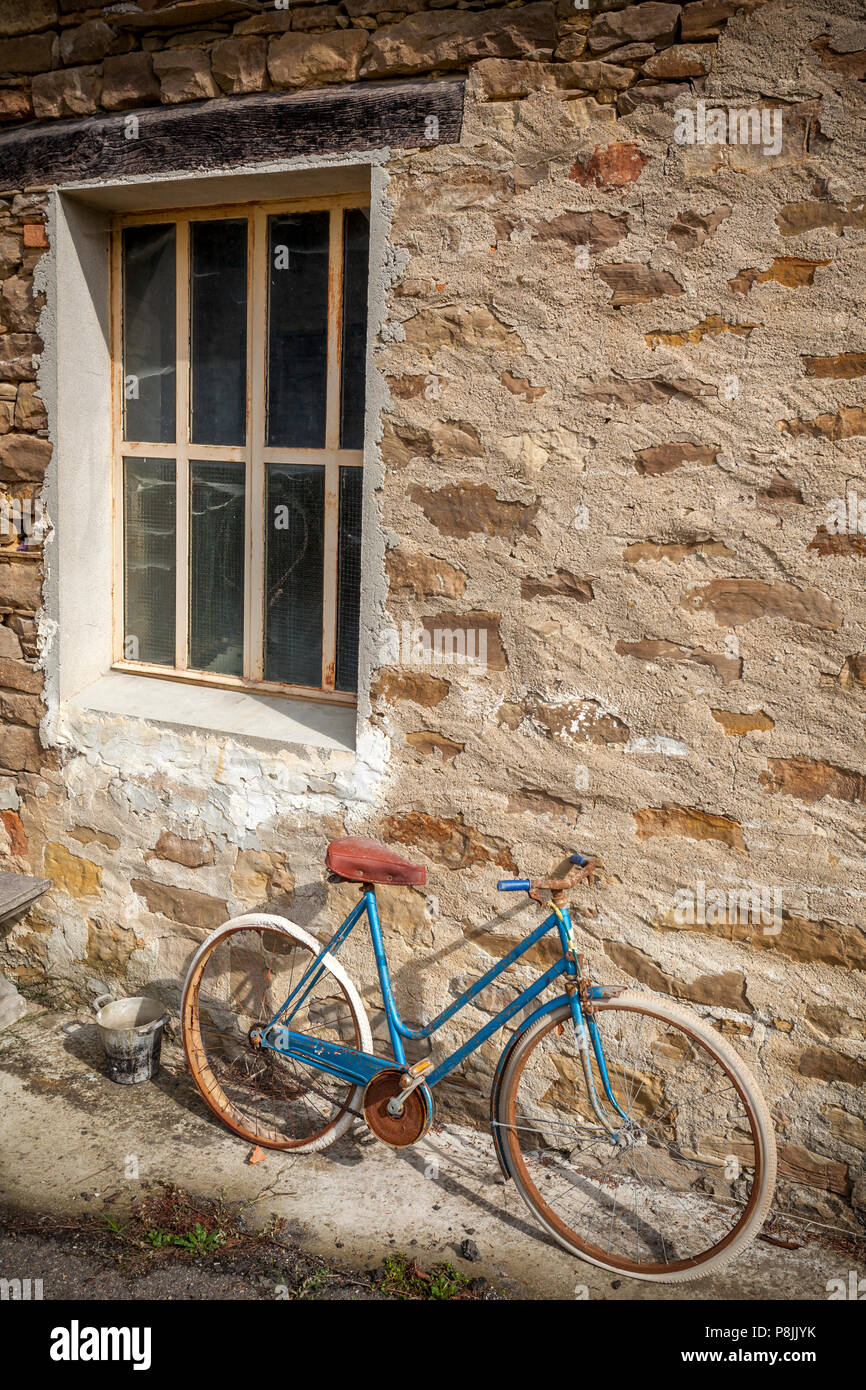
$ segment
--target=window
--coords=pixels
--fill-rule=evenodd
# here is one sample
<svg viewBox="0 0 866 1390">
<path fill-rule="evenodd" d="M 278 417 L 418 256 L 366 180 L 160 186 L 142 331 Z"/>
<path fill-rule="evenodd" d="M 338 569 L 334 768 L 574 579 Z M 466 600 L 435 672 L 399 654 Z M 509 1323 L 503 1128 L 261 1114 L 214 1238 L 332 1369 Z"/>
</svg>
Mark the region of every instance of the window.
<svg viewBox="0 0 866 1390">
<path fill-rule="evenodd" d="M 362 477 L 365 394 L 369 210 L 358 194 L 334 198 L 119 218 L 113 233 L 113 304 L 116 419 L 115 480 L 115 665 L 128 671 L 353 703 L 357 687 Z"/>
</svg>

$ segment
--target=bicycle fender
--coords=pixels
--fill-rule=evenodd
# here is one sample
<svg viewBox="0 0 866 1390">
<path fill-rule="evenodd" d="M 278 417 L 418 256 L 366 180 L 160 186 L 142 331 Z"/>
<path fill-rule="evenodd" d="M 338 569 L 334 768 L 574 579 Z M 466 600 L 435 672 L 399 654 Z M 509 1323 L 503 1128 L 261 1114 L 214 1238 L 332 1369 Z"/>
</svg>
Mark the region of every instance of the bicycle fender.
<svg viewBox="0 0 866 1390">
<path fill-rule="evenodd" d="M 490 1102 L 490 1120 L 495 1150 L 500 1169 L 506 1179 L 510 1179 L 511 1175 L 506 1163 L 504 1150 L 497 1121 L 500 1089 L 503 1076 L 509 1060 L 515 1047 L 526 1031 L 541 1018 L 563 1005 L 569 1005 L 569 997 L 563 993 L 537 1008 L 514 1034 L 502 1052 L 498 1061 L 492 1084 Z"/>
</svg>

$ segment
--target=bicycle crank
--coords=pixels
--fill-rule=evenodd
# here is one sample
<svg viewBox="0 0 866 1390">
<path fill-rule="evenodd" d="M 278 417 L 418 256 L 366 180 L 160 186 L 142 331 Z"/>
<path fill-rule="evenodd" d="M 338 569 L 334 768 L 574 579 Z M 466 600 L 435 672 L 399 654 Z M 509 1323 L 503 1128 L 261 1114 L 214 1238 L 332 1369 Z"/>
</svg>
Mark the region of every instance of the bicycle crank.
<svg viewBox="0 0 866 1390">
<path fill-rule="evenodd" d="M 401 1148 L 417 1142 L 428 1130 L 433 1118 L 433 1099 L 428 1087 L 422 1084 L 417 1086 L 406 1098 L 399 1114 L 389 1113 L 388 1102 L 405 1090 L 405 1069 L 386 1068 L 375 1074 L 366 1087 L 363 1100 L 363 1114 L 369 1128 L 378 1139 L 394 1148 Z"/>
</svg>

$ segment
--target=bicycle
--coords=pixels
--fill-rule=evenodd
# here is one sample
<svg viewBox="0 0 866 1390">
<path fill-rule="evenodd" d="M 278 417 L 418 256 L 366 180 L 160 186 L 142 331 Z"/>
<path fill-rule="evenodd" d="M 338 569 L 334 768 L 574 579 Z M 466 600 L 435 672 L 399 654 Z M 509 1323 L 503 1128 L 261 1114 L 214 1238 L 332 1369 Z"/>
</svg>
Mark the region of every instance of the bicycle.
<svg viewBox="0 0 866 1390">
<path fill-rule="evenodd" d="M 335 1141 L 360 1117 L 382 1141 L 398 1149 L 422 1139 L 433 1119 L 433 1092 L 437 1083 L 562 976 L 565 992 L 536 1006 L 507 1040 L 493 1079 L 490 1116 L 497 1159 L 542 1227 L 566 1250 L 604 1269 L 646 1280 L 685 1282 L 729 1264 L 760 1230 L 772 1200 L 776 1163 L 772 1121 L 758 1085 L 736 1051 L 708 1023 L 662 998 L 592 982 L 576 949 L 566 893 L 580 882 L 595 883 L 596 859 L 571 854 L 572 867 L 563 878 L 500 880 L 499 891 L 522 891 L 551 910 L 542 923 L 430 1022 L 413 1029 L 400 1019 L 393 993 L 375 892 L 375 884 L 424 885 L 427 870 L 367 838 L 349 837 L 330 843 L 326 859 L 332 877 L 360 883 L 362 896 L 324 947 L 303 928 L 275 915 L 252 913 L 226 922 L 202 943 L 191 962 L 182 997 L 183 1042 L 193 1077 L 207 1105 L 234 1133 L 260 1146 L 311 1153 Z M 429 1056 L 409 1065 L 404 1043 L 425 1041 L 553 929 L 562 950 L 556 962 L 456 1050 L 434 1066 Z M 365 1005 L 335 954 L 363 916 L 367 916 L 392 1053 L 390 1058 L 375 1054 Z"/>
</svg>

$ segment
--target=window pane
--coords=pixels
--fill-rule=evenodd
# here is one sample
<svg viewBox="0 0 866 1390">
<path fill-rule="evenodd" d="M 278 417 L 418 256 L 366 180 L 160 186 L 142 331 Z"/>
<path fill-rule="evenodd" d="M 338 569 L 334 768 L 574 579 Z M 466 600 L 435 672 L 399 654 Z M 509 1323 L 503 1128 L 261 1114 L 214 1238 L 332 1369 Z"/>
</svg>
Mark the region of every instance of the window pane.
<svg viewBox="0 0 866 1390">
<path fill-rule="evenodd" d="M 369 247 L 369 211 L 365 209 L 348 209 L 344 216 L 343 320 L 342 329 L 341 436 L 341 448 L 363 449 L 364 427 L 367 317 L 367 290 Z"/>
<path fill-rule="evenodd" d="M 123 308 L 124 439 L 139 442 L 172 443 L 175 439 L 176 328 L 175 229 L 173 225 L 125 227 L 122 234 L 123 283 Z"/>
<path fill-rule="evenodd" d="M 209 220 L 192 223 L 190 240 L 191 332 L 191 441 L 209 445 L 244 445 L 246 431 L 247 222 L 243 220 Z"/>
<path fill-rule="evenodd" d="M 193 669 L 243 676 L 245 466 L 241 463 L 218 463 L 195 461 L 190 463 L 190 512 L 189 666 Z"/>
<path fill-rule="evenodd" d="M 362 492 L 362 469 L 358 467 L 341 467 L 340 472 L 338 579 L 337 642 L 335 686 L 339 691 L 357 691 L 357 680 L 359 629 Z"/>
<path fill-rule="evenodd" d="M 173 667 L 175 663 L 175 567 L 176 502 L 174 461 L 154 458 L 124 458 L 124 658 Z"/>
<path fill-rule="evenodd" d="M 329 213 L 325 211 L 270 217 L 269 226 L 268 402 L 267 443 L 269 447 L 325 447 L 329 233 Z"/>
<path fill-rule="evenodd" d="M 325 468 L 269 465 L 267 469 L 265 632 L 264 676 L 268 680 L 320 688 L 322 683 L 323 541 Z"/>
</svg>

